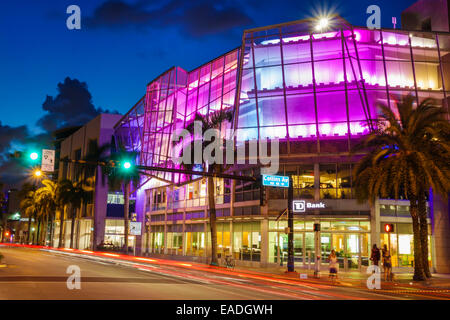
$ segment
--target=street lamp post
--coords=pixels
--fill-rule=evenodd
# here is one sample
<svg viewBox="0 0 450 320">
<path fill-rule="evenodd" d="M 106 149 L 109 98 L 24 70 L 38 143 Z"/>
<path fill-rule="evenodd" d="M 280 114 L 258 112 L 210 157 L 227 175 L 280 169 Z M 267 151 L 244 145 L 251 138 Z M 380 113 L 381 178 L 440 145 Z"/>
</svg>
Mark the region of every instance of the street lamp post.
<svg viewBox="0 0 450 320">
<path fill-rule="evenodd" d="M 294 235 L 293 212 L 293 183 L 292 176 L 289 177 L 288 200 L 288 231 L 289 229 L 288 238 L 288 261 L 287 266 L 288 272 L 294 272 Z"/>
</svg>

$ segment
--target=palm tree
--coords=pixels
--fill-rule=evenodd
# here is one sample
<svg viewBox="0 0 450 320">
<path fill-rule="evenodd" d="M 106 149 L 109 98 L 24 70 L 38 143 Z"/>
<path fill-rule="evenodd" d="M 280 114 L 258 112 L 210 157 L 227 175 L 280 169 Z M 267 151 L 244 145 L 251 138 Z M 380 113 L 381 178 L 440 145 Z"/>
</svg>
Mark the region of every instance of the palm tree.
<svg viewBox="0 0 450 320">
<path fill-rule="evenodd" d="M 418 191 L 417 203 L 418 209 L 420 228 L 420 239 L 422 246 L 422 257 L 425 275 L 429 278 L 431 275 L 428 262 L 428 235 L 427 208 L 426 204 L 428 195 L 427 191 L 431 188 L 437 194 L 447 198 L 450 182 L 449 166 L 450 144 L 450 125 L 446 118 L 447 113 L 444 109 L 435 107 L 432 100 L 428 100 L 421 104 L 414 111 L 412 104 L 408 103 L 405 108 L 410 115 L 411 126 L 414 130 L 416 144 L 415 145 L 419 157 L 426 165 L 427 170 L 418 172 L 418 176 L 420 180 L 417 187 Z M 426 153 L 427 158 L 421 154 Z"/>
<path fill-rule="evenodd" d="M 43 186 L 36 190 L 35 197 L 38 205 L 38 209 L 39 227 L 41 223 L 45 221 L 44 235 L 47 235 L 48 220 L 52 221 L 54 214 L 58 207 L 57 200 L 58 184 L 51 180 L 46 179 L 42 181 Z M 38 226 L 38 235 L 40 230 Z"/>
<path fill-rule="evenodd" d="M 430 188 L 443 195 L 447 195 L 450 185 L 449 166 L 448 161 L 450 154 L 449 140 L 445 138 L 449 132 L 449 125 L 445 120 L 443 108 L 435 107 L 432 100 L 427 99 L 414 108 L 415 97 L 407 96 L 397 104 L 398 116 L 387 106 L 380 105 L 381 115 L 378 129 L 366 137 L 364 141 L 356 147 L 354 151 L 366 150 L 368 152 L 357 165 L 354 170 L 356 193 L 357 198 L 361 201 L 368 200 L 373 203 L 377 197 L 387 198 L 392 196 L 397 199 L 401 196 L 410 201 L 410 212 L 412 220 L 414 239 L 414 280 L 424 280 L 427 275 L 425 269 L 428 264 L 428 226 L 426 220 L 426 190 Z"/>
<path fill-rule="evenodd" d="M 191 160 L 193 160 L 194 144 L 198 143 L 194 134 L 195 122 L 201 122 L 203 132 L 210 129 L 220 130 L 222 125 L 232 120 L 233 114 L 230 110 L 221 110 L 205 116 L 198 113 L 195 115 L 194 120 L 187 125 L 186 129 L 194 139 L 189 145 L 189 149 L 186 148 L 182 151 L 191 150 Z M 209 212 L 209 217 L 211 237 L 211 265 L 218 265 L 217 248 L 217 235 L 216 218 L 215 195 L 214 178 L 210 176 L 207 179 L 208 200 Z M 217 173 L 224 172 L 227 167 L 223 164 L 208 164 L 203 158 L 202 163 L 203 170 L 209 173 Z M 190 161 L 190 164 L 183 164 L 184 168 L 193 171 L 194 161 Z M 209 143 L 203 141 L 201 150 L 203 156 L 203 152 Z"/>
<path fill-rule="evenodd" d="M 35 194 L 36 186 L 28 183 L 22 185 L 20 192 L 19 190 L 20 207 L 22 211 L 28 218 L 28 230 L 26 243 L 29 244 L 30 240 L 31 230 L 31 226 L 32 218 L 37 210 L 37 205 L 35 201 Z"/>
<path fill-rule="evenodd" d="M 139 153 L 136 151 L 129 151 L 122 145 L 118 145 L 117 150 L 110 155 L 109 160 L 109 166 L 104 167 L 104 172 L 108 178 L 108 183 L 110 188 L 116 190 L 122 188 L 124 196 L 124 252 L 128 255 L 128 239 L 129 217 L 129 208 L 130 186 L 132 183 L 135 188 L 138 187 L 140 180 L 140 176 L 138 171 L 134 164 L 135 164 Z M 128 168 L 124 168 L 123 165 L 126 162 L 130 162 L 131 166 Z"/>
<path fill-rule="evenodd" d="M 64 179 L 57 182 L 59 183 L 53 183 L 52 188 L 54 203 L 55 212 L 57 210 L 60 214 L 59 237 L 58 244 L 58 248 L 63 248 L 64 232 L 64 219 L 67 215 L 68 208 L 70 204 L 70 202 L 72 195 L 72 189 L 73 185 L 71 181 L 67 179 Z"/>
<path fill-rule="evenodd" d="M 31 224 L 32 218 L 36 212 L 37 210 L 37 205 L 35 201 L 35 191 L 28 191 L 26 196 L 22 199 L 20 203 L 20 207 L 22 211 L 28 218 L 28 227 L 27 240 L 27 244 L 29 244 L 31 231 Z"/>
</svg>

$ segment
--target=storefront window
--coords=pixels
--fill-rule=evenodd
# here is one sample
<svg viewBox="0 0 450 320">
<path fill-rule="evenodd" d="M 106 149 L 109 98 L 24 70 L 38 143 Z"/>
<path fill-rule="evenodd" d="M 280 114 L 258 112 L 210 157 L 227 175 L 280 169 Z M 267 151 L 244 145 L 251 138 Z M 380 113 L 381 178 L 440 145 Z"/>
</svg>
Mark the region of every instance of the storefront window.
<svg viewBox="0 0 450 320">
<path fill-rule="evenodd" d="M 226 256 L 231 254 L 231 242 L 230 231 L 230 227 L 229 223 L 218 223 L 217 226 L 217 239 L 218 253 L 219 257 Z"/>
<path fill-rule="evenodd" d="M 281 220 L 283 221 L 269 221 L 269 229 L 273 230 L 277 230 L 284 231 L 284 230 L 287 226 L 287 221 L 283 220 L 285 221 Z M 304 222 L 293 222 L 300 224 Z"/>
<path fill-rule="evenodd" d="M 152 252 L 161 253 L 163 252 L 164 248 L 164 226 L 152 226 L 151 238 L 152 248 Z"/>
<path fill-rule="evenodd" d="M 252 222 L 248 223 L 233 223 L 233 258 L 237 260 L 260 261 L 261 243 L 260 222 Z"/>
<path fill-rule="evenodd" d="M 124 233 L 124 221 L 121 219 L 106 219 L 105 222 L 105 234 L 118 234 L 123 235 Z"/>
<path fill-rule="evenodd" d="M 328 230 L 332 229 L 331 228 L 331 223 L 329 222 L 322 222 L 320 223 L 321 227 L 321 231 Z"/>
<path fill-rule="evenodd" d="M 336 164 L 320 164 L 320 195 L 321 199 L 336 199 L 336 184 L 337 186 L 336 177 Z"/>
<path fill-rule="evenodd" d="M 314 192 L 315 188 L 314 183 L 314 165 L 301 165 L 299 169 L 298 186 L 299 184 L 300 189 L 299 193 L 299 197 L 303 199 L 313 199 L 314 197 Z"/>
<path fill-rule="evenodd" d="M 90 219 L 82 219 L 80 222 L 80 236 L 78 246 L 81 249 L 88 249 L 90 248 L 91 230 L 92 220 Z"/>
<path fill-rule="evenodd" d="M 337 179 L 337 198 L 340 199 L 348 199 L 352 198 L 352 191 L 351 186 L 352 188 L 351 173 L 352 169 L 350 164 L 338 164 Z"/>
<path fill-rule="evenodd" d="M 328 261 L 325 259 L 327 259 L 331 252 L 331 234 L 329 233 L 321 233 L 321 240 L 320 238 L 321 244 L 321 252 L 322 260 L 324 261 Z"/>
<path fill-rule="evenodd" d="M 305 229 L 305 225 L 304 221 L 294 221 L 294 230 L 303 230 Z"/>
</svg>

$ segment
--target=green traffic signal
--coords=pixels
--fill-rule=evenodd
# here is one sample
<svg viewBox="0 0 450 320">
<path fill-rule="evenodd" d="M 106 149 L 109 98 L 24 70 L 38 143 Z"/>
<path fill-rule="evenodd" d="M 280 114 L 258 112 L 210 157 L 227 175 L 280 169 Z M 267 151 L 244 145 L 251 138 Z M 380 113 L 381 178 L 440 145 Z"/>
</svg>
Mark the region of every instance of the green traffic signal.
<svg viewBox="0 0 450 320">
<path fill-rule="evenodd" d="M 36 161 L 37 160 L 39 156 L 37 152 L 31 152 L 29 156 L 32 161 Z"/>
<path fill-rule="evenodd" d="M 130 169 L 131 167 L 131 163 L 128 161 L 127 161 L 123 163 L 123 167 L 126 169 Z"/>
</svg>

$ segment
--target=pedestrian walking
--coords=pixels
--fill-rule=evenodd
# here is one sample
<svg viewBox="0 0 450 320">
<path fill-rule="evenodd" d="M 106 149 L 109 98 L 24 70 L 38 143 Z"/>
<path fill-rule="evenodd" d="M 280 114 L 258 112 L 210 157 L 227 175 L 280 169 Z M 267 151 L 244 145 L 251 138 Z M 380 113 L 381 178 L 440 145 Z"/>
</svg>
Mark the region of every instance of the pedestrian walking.
<svg viewBox="0 0 450 320">
<path fill-rule="evenodd" d="M 372 249 L 371 256 L 370 260 L 373 262 L 373 265 L 378 266 L 379 266 L 380 256 L 381 256 L 380 251 L 377 247 L 376 244 L 374 244 Z"/>
<path fill-rule="evenodd" d="M 384 279 L 386 281 L 392 281 L 392 267 L 391 256 L 389 251 L 386 245 L 385 244 L 382 251 L 383 253 L 382 257 L 383 259 Z"/>
<path fill-rule="evenodd" d="M 329 278 L 333 279 L 337 279 L 338 268 L 337 257 L 335 251 L 336 250 L 332 250 L 329 256 Z"/>
</svg>

